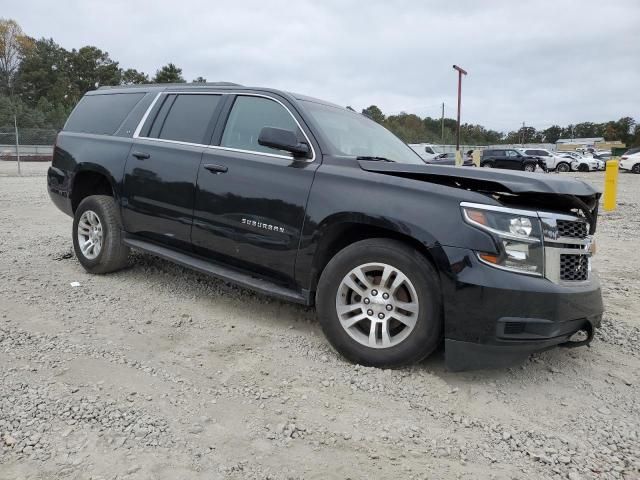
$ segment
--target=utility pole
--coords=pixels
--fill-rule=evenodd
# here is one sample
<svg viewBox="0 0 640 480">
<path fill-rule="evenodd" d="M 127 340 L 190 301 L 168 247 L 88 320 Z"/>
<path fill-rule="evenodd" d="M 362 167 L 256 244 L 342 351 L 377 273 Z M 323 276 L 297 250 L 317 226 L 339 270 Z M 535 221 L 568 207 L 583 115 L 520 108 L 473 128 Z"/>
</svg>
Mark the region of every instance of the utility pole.
<svg viewBox="0 0 640 480">
<path fill-rule="evenodd" d="M 445 105 L 443 101 L 442 106 L 441 125 L 441 145 L 444 145 L 444 111 Z"/>
<path fill-rule="evenodd" d="M 522 129 L 521 142 L 521 146 L 524 147 L 525 133 L 525 123 L 523 120 L 522 125 Z"/>
<path fill-rule="evenodd" d="M 456 144 L 456 150 L 458 153 L 460 146 L 460 128 L 461 106 L 461 95 L 462 75 L 467 75 L 466 71 L 457 65 L 453 65 L 453 67 L 458 73 L 458 93 L 457 116 L 457 121 Z"/>
<path fill-rule="evenodd" d="M 19 136 L 17 124 L 17 117 L 15 114 L 14 117 L 15 139 L 16 150 L 16 152 L 18 171 L 18 175 L 21 175 L 20 152 L 19 147 Z"/>
</svg>

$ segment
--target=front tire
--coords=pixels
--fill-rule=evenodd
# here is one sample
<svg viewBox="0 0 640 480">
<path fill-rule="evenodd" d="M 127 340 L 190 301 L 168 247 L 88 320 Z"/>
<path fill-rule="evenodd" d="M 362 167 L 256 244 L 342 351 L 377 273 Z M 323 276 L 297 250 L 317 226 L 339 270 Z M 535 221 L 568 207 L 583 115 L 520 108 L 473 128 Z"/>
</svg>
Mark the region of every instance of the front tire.
<svg viewBox="0 0 640 480">
<path fill-rule="evenodd" d="M 319 320 L 326 337 L 336 350 L 351 361 L 363 365 L 379 367 L 396 367 L 417 362 L 432 353 L 441 340 L 442 329 L 441 299 L 439 278 L 433 266 L 422 254 L 400 242 L 388 239 L 368 239 L 350 245 L 334 256 L 322 272 L 317 288 L 316 303 Z"/>
<path fill-rule="evenodd" d="M 633 166 L 631 170 L 631 171 L 636 174 L 640 174 L 640 163 L 638 163 L 634 165 Z"/>
<path fill-rule="evenodd" d="M 578 171 L 581 172 L 589 172 L 589 166 L 585 164 L 580 164 L 578 167 Z"/>
<path fill-rule="evenodd" d="M 113 197 L 102 195 L 95 195 L 83 199 L 75 212 L 73 226 L 73 243 L 76 256 L 81 264 L 87 272 L 98 274 L 112 272 L 124 268 L 127 264 L 129 248 L 122 244 L 121 237 L 121 221 L 118 209 Z"/>
</svg>

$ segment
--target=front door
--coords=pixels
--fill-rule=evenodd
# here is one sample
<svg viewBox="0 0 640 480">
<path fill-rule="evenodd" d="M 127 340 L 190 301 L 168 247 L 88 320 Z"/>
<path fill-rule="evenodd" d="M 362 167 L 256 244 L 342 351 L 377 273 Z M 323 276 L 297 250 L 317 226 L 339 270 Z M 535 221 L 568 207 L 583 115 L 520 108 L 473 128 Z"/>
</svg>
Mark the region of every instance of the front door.
<svg viewBox="0 0 640 480">
<path fill-rule="evenodd" d="M 262 128 L 267 126 L 296 131 L 301 141 L 310 142 L 308 135 L 302 130 L 300 117 L 282 101 L 274 97 L 244 94 L 231 99 L 227 121 L 213 145 L 204 151 L 197 184 L 192 239 L 195 250 L 205 256 L 262 273 L 281 283 L 293 283 L 293 272 L 299 241 L 305 218 L 306 204 L 318 163 L 313 152 L 311 158 L 294 160 L 291 154 L 259 145 L 257 139 Z"/>
<path fill-rule="evenodd" d="M 190 250 L 190 238 L 197 177 L 203 151 L 211 136 L 216 109 L 221 95 L 183 94 L 169 94 L 161 93 L 148 119 L 134 142 L 125 166 L 122 211 L 123 225 L 126 231 L 147 237 L 151 240 Z"/>
</svg>

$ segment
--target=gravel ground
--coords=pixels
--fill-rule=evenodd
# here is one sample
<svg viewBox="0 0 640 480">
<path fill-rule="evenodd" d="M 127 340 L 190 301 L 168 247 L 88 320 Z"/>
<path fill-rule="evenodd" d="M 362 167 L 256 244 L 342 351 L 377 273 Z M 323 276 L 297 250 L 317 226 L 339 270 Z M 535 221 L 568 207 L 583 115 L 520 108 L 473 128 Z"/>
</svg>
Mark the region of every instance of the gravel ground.
<svg viewBox="0 0 640 480">
<path fill-rule="evenodd" d="M 411 368 L 388 371 L 348 364 L 329 347 L 310 309 L 273 300 L 141 254 L 132 254 L 130 269 L 99 277 L 86 274 L 72 254 L 71 221 L 48 200 L 45 183 L 46 164 L 23 164 L 23 177 L 15 176 L 15 164 L 0 161 L 0 479 L 143 479 L 207 478 L 254 479 L 400 478 L 407 479 L 640 478 L 640 258 L 635 247 L 640 231 L 640 176 L 621 174 L 618 211 L 601 214 L 595 263 L 601 274 L 606 310 L 604 323 L 590 348 L 549 350 L 514 368 L 453 374 L 445 369 L 442 352 Z M 571 174 L 603 186 L 603 173 Z"/>
</svg>

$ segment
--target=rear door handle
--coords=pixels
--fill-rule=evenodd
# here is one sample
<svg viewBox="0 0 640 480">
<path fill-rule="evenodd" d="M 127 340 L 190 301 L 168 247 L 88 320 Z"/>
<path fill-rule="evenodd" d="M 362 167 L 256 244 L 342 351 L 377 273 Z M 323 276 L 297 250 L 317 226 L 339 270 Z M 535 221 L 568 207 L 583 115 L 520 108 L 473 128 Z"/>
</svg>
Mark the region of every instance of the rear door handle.
<svg viewBox="0 0 640 480">
<path fill-rule="evenodd" d="M 206 164 L 205 163 L 204 168 L 211 172 L 215 174 L 225 173 L 229 170 L 226 166 L 215 164 Z"/>
<path fill-rule="evenodd" d="M 145 152 L 142 152 L 136 151 L 132 153 L 133 156 L 140 160 L 150 159 L 150 154 Z"/>
</svg>

